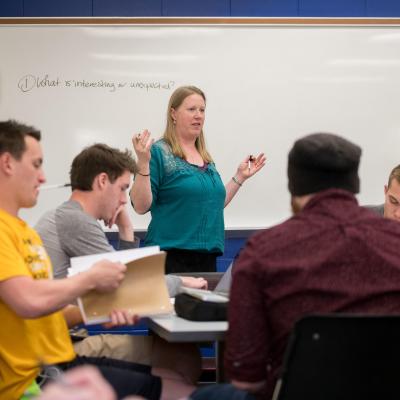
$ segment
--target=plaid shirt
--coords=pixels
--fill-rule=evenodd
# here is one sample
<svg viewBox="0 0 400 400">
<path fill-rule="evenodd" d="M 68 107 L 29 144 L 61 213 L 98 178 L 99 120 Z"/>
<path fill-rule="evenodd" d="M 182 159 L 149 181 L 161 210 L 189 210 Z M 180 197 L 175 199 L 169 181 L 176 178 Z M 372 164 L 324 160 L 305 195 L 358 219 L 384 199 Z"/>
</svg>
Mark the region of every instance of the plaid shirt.
<svg viewBox="0 0 400 400">
<path fill-rule="evenodd" d="M 340 312 L 389 314 L 400 312 L 400 224 L 380 217 L 366 208 L 358 206 L 356 198 L 351 193 L 337 189 L 331 189 L 315 194 L 300 213 L 281 224 L 254 235 L 248 242 L 234 267 L 229 314 L 229 327 L 225 357 L 226 370 L 230 378 L 247 382 L 267 381 L 265 398 L 270 398 L 276 381 L 289 335 L 296 320 L 307 314 Z"/>
</svg>

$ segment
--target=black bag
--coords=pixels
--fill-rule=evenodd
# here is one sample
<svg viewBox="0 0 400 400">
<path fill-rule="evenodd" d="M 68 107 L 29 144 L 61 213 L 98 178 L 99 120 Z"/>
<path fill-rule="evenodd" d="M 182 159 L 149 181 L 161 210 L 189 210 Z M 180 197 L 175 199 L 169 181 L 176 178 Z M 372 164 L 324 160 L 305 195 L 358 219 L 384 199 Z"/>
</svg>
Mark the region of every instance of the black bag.
<svg viewBox="0 0 400 400">
<path fill-rule="evenodd" d="M 227 321 L 227 314 L 228 302 L 222 303 L 202 300 L 185 293 L 180 293 L 175 298 L 175 311 L 178 316 L 189 320 L 198 321 Z"/>
</svg>

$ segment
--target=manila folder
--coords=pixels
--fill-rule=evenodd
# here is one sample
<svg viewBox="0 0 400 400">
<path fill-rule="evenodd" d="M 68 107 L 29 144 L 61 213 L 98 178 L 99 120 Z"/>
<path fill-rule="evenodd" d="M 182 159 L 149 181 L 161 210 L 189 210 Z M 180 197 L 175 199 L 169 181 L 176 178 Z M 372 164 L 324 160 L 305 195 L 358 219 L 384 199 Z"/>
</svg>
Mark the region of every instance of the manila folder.
<svg viewBox="0 0 400 400">
<path fill-rule="evenodd" d="M 110 321 L 109 315 L 112 310 L 120 309 L 128 310 L 134 315 L 144 316 L 168 313 L 172 311 L 172 306 L 170 301 L 165 279 L 165 252 L 160 252 L 156 254 L 143 257 L 127 263 L 127 269 L 125 277 L 120 286 L 114 292 L 101 293 L 93 290 L 81 297 L 78 301 L 84 320 L 86 324 L 93 324 L 102 323 Z"/>
</svg>

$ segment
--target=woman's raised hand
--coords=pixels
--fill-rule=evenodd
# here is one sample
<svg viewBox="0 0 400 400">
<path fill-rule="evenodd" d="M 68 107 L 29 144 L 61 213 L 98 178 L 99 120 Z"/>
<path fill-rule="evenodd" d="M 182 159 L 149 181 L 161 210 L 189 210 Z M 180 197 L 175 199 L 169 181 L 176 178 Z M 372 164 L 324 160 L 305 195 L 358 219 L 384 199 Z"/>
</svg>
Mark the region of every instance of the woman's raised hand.
<svg viewBox="0 0 400 400">
<path fill-rule="evenodd" d="M 237 177 L 243 181 L 249 178 L 255 174 L 263 168 L 266 162 L 266 158 L 264 153 L 260 153 L 257 157 L 250 155 L 245 158 L 239 165 L 237 171 Z"/>
<path fill-rule="evenodd" d="M 151 137 L 150 133 L 146 128 L 143 132 L 133 135 L 132 140 L 133 147 L 135 152 L 138 159 L 138 163 L 149 162 L 151 157 L 150 150 L 152 145 L 154 141 Z"/>
</svg>

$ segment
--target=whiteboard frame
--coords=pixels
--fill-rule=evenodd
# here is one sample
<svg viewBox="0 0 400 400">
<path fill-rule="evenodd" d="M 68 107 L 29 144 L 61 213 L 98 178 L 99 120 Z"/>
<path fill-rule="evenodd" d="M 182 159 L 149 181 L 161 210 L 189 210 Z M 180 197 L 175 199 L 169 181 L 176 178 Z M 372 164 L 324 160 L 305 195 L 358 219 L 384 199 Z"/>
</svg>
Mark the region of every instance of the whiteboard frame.
<svg viewBox="0 0 400 400">
<path fill-rule="evenodd" d="M 5 18 L 0 18 L 0 26 L 86 26 L 94 26 L 123 25 L 146 26 L 152 25 L 165 26 L 173 25 L 210 26 L 266 26 L 289 27 L 309 26 L 344 27 L 395 27 L 400 26 L 400 18 L 367 18 L 363 17 L 355 18 L 351 17 L 345 18 L 320 18 L 311 17 L 305 18 L 289 17 L 277 17 L 273 18 L 265 17 L 22 17 L 7 17 Z M 227 236 L 236 237 L 241 237 L 246 236 L 245 231 L 250 233 L 263 228 L 259 227 L 250 227 L 244 226 L 239 228 L 227 228 Z"/>
<path fill-rule="evenodd" d="M 333 26 L 338 25 L 353 26 L 393 26 L 400 25 L 400 18 L 355 18 L 351 17 L 347 18 L 316 18 L 312 17 L 306 18 L 284 18 L 278 17 L 274 18 L 254 17 L 228 17 L 224 18 L 218 17 L 213 18 L 207 17 L 124 17 L 73 17 L 69 18 L 61 17 L 54 17 L 38 18 L 26 17 L 22 18 L 18 17 L 12 18 L 0 18 L 0 25 L 103 25 L 201 25 L 277 25 L 284 26 L 291 25 L 295 26 L 302 25 L 320 25 Z"/>
</svg>

